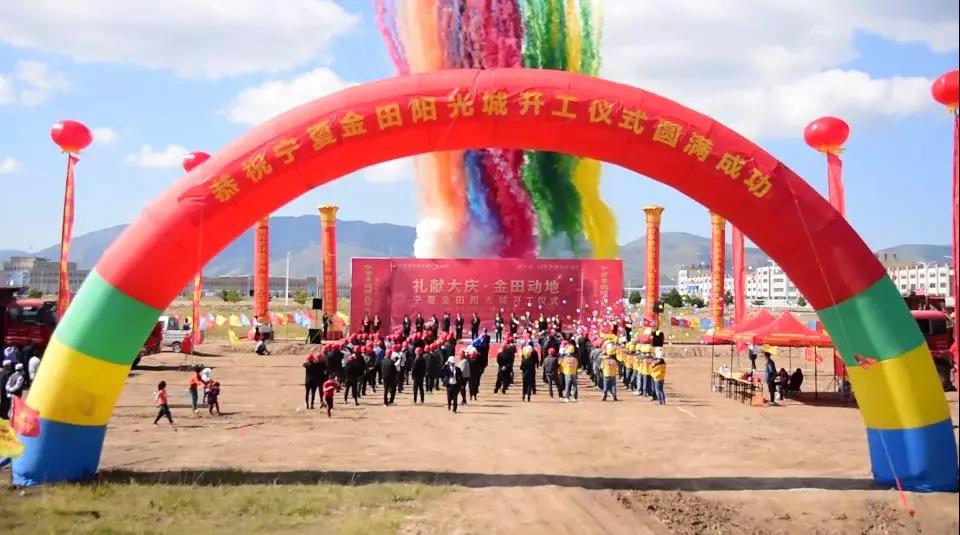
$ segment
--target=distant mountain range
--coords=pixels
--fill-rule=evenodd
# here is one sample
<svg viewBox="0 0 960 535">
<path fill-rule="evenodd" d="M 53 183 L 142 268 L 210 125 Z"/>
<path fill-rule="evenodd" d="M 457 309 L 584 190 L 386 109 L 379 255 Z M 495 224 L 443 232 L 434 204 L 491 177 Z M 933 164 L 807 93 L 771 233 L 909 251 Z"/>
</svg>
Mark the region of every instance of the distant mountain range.
<svg viewBox="0 0 960 535">
<path fill-rule="evenodd" d="M 271 217 L 270 230 L 271 274 L 282 277 L 286 268 L 286 256 L 290 254 L 290 276 L 295 277 L 318 276 L 320 269 L 320 218 L 316 214 L 294 217 Z M 351 257 L 411 257 L 416 229 L 407 226 L 338 220 L 337 231 L 338 273 L 341 281 L 348 281 Z M 710 239 L 684 232 L 663 232 L 661 236 L 661 284 L 674 284 L 677 269 L 693 266 L 710 266 Z M 249 229 L 205 266 L 205 274 L 212 276 L 245 275 L 252 273 L 253 253 L 253 232 Z M 127 226 L 121 225 L 73 237 L 71 259 L 82 268 L 92 268 L 110 244 Z M 646 244 L 644 237 L 621 245 L 621 257 L 624 262 L 624 281 L 627 286 L 643 286 Z M 879 250 L 900 261 L 944 262 L 951 253 L 949 246 L 908 244 Z M 59 257 L 59 246 L 55 245 L 35 253 L 0 249 L 0 261 L 15 256 L 28 254 L 55 259 Z M 758 266 L 768 263 L 768 257 L 757 248 L 746 248 L 747 265 Z M 727 268 L 731 265 L 732 255 L 727 245 Z"/>
</svg>

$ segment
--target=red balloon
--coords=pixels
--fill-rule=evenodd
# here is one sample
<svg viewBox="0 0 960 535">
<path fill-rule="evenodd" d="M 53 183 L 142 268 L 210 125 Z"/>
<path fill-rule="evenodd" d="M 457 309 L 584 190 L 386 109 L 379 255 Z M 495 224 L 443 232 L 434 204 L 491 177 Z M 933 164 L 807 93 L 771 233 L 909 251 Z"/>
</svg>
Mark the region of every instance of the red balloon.
<svg viewBox="0 0 960 535">
<path fill-rule="evenodd" d="M 827 116 L 815 120 L 808 124 L 804 131 L 804 139 L 807 144 L 818 151 L 834 151 L 842 147 L 849 135 L 850 129 L 848 124 L 841 119 L 835 117 Z"/>
<path fill-rule="evenodd" d="M 51 138 L 63 151 L 74 154 L 78 153 L 91 144 L 93 139 L 91 131 L 82 123 L 72 120 L 64 120 L 54 124 L 51 129 Z"/>
<path fill-rule="evenodd" d="M 931 94 L 935 100 L 952 110 L 958 109 L 958 100 L 960 100 L 960 87 L 958 87 L 958 70 L 953 70 L 942 75 L 935 80 L 931 87 Z"/>
<path fill-rule="evenodd" d="M 185 171 L 189 172 L 196 167 L 203 163 L 211 157 L 208 153 L 200 151 L 192 152 L 186 155 L 183 160 L 182 165 Z"/>
</svg>

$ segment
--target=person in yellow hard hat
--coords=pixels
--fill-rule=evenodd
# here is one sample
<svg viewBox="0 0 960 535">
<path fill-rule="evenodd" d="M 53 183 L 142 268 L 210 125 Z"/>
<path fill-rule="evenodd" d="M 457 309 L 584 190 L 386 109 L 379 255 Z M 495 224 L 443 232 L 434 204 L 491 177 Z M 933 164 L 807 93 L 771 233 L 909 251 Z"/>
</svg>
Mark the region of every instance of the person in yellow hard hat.
<svg viewBox="0 0 960 535">
<path fill-rule="evenodd" d="M 666 361 L 662 358 L 656 358 L 654 361 L 650 370 L 650 376 L 653 382 L 657 402 L 661 405 L 666 405 L 666 400 L 664 388 L 666 369 Z"/>
<path fill-rule="evenodd" d="M 628 342 L 626 346 L 626 351 L 624 355 L 623 368 L 624 368 L 623 385 L 628 390 L 632 390 L 633 386 L 633 373 L 634 363 L 636 359 L 635 346 L 634 342 Z"/>
<path fill-rule="evenodd" d="M 633 362 L 633 381 L 631 387 L 639 395 L 642 390 L 641 381 L 641 372 L 643 360 L 643 348 L 646 346 L 642 344 L 635 344 L 636 353 Z"/>
<path fill-rule="evenodd" d="M 606 401 L 608 394 L 613 394 L 613 401 L 618 401 L 617 394 L 617 387 L 616 383 L 619 366 L 617 359 L 616 360 L 617 351 L 616 347 L 611 342 L 607 347 L 606 354 L 601 360 L 600 365 L 604 383 L 603 396 L 603 401 Z"/>
<path fill-rule="evenodd" d="M 565 389 L 564 402 L 571 402 L 571 394 L 574 400 L 578 399 L 577 371 L 579 362 L 575 353 L 576 349 L 573 344 L 567 344 L 564 349 L 564 354 L 560 360 L 560 370 L 564 377 Z"/>
</svg>

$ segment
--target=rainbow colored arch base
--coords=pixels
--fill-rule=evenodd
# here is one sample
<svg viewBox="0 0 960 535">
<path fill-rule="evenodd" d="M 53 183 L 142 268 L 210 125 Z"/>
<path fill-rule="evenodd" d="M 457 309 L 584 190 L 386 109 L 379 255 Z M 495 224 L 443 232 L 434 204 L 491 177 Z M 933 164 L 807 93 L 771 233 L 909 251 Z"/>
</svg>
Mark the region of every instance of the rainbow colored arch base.
<svg viewBox="0 0 960 535">
<path fill-rule="evenodd" d="M 358 86 L 302 106 L 256 128 L 180 180 L 148 206 L 108 250 L 85 283 L 54 334 L 27 403 L 41 414 L 39 437 L 21 437 L 27 450 L 12 466 L 15 485 L 87 480 L 95 475 L 108 422 L 132 362 L 160 313 L 203 265 L 257 220 L 311 189 L 362 168 L 392 158 L 434 151 L 495 147 L 563 152 L 614 163 L 672 186 L 733 223 L 780 264 L 818 312 L 846 364 L 866 426 L 874 478 L 879 484 L 919 491 L 955 491 L 959 487 L 957 449 L 947 404 L 930 354 L 904 302 L 876 258 L 846 221 L 806 182 L 760 148 L 711 119 L 641 89 L 565 72 L 513 69 L 441 71 Z M 478 95 L 501 90 L 512 96 L 507 115 L 450 116 L 446 111 L 451 95 Z M 436 102 L 437 119 L 416 122 L 403 110 L 402 125 L 377 129 L 376 110 L 385 106 L 408 111 L 414 98 Z M 557 93 L 569 104 L 564 113 L 518 113 L 516 100 L 526 93 L 544 96 L 543 110 L 555 109 Z M 345 119 L 368 118 L 366 134 L 344 137 L 339 126 L 319 143 L 316 133 Z M 683 134 L 665 143 L 652 136 L 658 123 L 667 120 Z M 588 105 L 601 100 L 612 109 L 611 121 L 589 119 Z M 248 162 L 265 158 L 271 172 L 250 179 Z M 273 148 L 280 143 L 300 147 L 289 161 L 277 156 Z M 624 113 L 637 118 L 639 109 L 646 115 L 641 122 L 622 128 Z M 857 355 L 877 360 L 873 366 L 858 368 Z M 693 138 L 710 152 L 684 150 Z"/>
</svg>

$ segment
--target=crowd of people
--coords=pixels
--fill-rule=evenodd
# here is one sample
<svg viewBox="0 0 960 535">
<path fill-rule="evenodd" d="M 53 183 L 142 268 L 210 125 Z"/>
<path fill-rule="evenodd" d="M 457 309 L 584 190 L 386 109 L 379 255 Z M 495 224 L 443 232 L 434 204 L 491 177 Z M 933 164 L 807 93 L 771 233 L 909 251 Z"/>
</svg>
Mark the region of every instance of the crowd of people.
<svg viewBox="0 0 960 535">
<path fill-rule="evenodd" d="M 20 345 L 12 344 L 3 348 L 2 366 L 0 370 L 0 418 L 10 420 L 14 396 L 22 397 L 25 391 L 28 391 L 37 374 L 41 363 L 42 355 L 32 344 Z"/>
<path fill-rule="evenodd" d="M 331 417 L 335 392 L 343 391 L 343 402 L 359 405 L 360 399 L 381 389 L 383 405 L 394 405 L 397 395 L 411 391 L 413 404 L 424 404 L 426 394 L 444 390 L 448 409 L 452 412 L 478 398 L 481 379 L 489 366 L 495 365 L 494 394 L 505 395 L 515 382 L 515 372 L 519 368 L 522 400 L 531 401 L 539 383 L 545 385 L 550 396 L 569 403 L 579 401 L 578 375 L 583 374 L 593 387 L 603 392 L 603 400 L 619 401 L 618 394 L 624 389 L 663 405 L 667 402 L 664 387 L 666 363 L 663 357 L 663 335 L 658 331 L 652 334 L 650 345 L 630 342 L 632 326 L 629 319 L 613 322 L 600 334 L 589 335 L 584 328 L 564 332 L 559 317 L 509 315 L 508 319 L 497 313 L 492 336 L 475 313 L 469 320 L 470 338 L 462 345 L 466 320 L 461 314 L 425 317 L 418 313 L 413 318 L 405 314 L 399 328 L 390 335 L 380 336 L 381 322 L 377 316 L 363 318 L 360 331 L 343 340 L 325 345 L 322 349 L 308 355 L 305 361 L 304 401 L 307 409 L 314 409 L 317 391 L 322 390 L 322 405 Z M 494 344 L 498 352 L 491 355 Z"/>
</svg>

